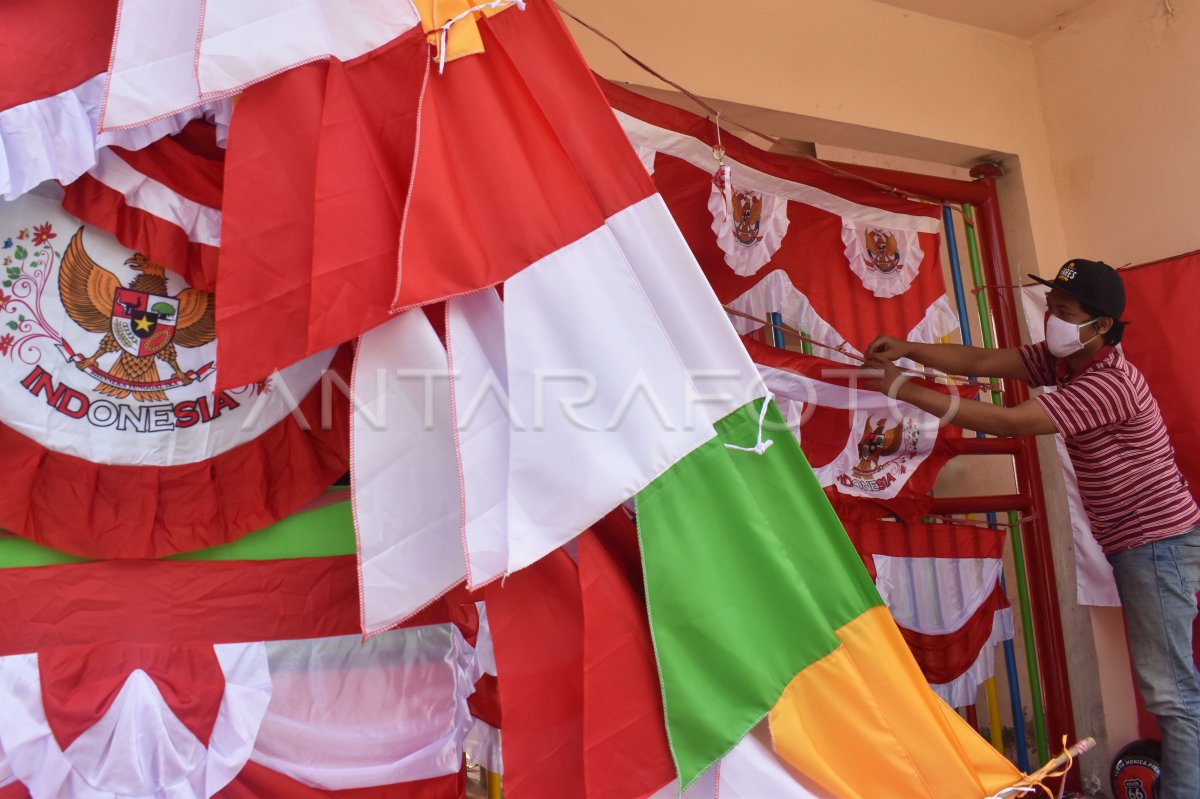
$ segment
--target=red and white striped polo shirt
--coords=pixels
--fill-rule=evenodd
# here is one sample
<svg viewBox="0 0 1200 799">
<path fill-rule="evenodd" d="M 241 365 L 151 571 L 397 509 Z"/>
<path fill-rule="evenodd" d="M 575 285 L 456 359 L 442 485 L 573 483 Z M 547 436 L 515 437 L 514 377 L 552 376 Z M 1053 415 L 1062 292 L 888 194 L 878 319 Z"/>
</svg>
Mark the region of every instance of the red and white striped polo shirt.
<svg viewBox="0 0 1200 799">
<path fill-rule="evenodd" d="M 1158 405 L 1140 372 L 1115 349 L 1104 347 L 1084 369 L 1071 377 L 1064 361 L 1052 357 L 1044 343 L 1022 346 L 1018 352 L 1034 386 L 1057 386 L 1057 390 L 1036 398 L 1062 434 L 1077 477 L 1080 495 L 1094 535 L 1106 555 L 1185 532 L 1200 524 L 1200 511 L 1179 468 Z"/>
</svg>

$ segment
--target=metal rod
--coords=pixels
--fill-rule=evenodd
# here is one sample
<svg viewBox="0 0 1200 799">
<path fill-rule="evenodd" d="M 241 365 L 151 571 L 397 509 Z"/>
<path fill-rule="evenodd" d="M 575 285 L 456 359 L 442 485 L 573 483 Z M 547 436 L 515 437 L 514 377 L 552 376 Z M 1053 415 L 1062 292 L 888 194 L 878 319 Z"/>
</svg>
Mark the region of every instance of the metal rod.
<svg viewBox="0 0 1200 799">
<path fill-rule="evenodd" d="M 1044 688 L 1047 734 L 1055 740 L 1076 738 L 1062 628 L 1040 469 L 1034 442 L 1026 440 L 1019 455 L 1015 459 L 1019 492 L 1027 496 L 1037 512 L 1034 518 L 1021 529 L 1028 561 L 1028 573 L 1040 672 Z M 981 165 L 972 170 L 973 182 L 839 163 L 837 168 L 884 183 L 914 194 L 937 196 L 949 201 L 974 204 L 979 215 L 975 223 L 984 245 L 981 251 L 988 288 L 989 305 L 993 310 L 998 347 L 1017 347 L 1021 342 L 1016 307 L 1013 296 L 994 287 L 1012 283 L 1003 234 L 999 203 L 994 178 L 1003 173 L 993 165 Z M 1021 381 L 1011 381 L 1012 390 L 1005 395 L 1006 405 L 1016 405 L 1028 398 L 1028 391 Z M 1080 786 L 1078 772 L 1072 771 L 1066 782 L 1075 791 Z"/>
<path fill-rule="evenodd" d="M 1016 664 L 1015 646 L 1010 638 L 1002 643 L 1014 733 L 1014 745 L 1018 767 L 1024 772 L 1028 772 L 1030 767 L 1019 680 Z M 973 210 L 969 204 L 963 204 L 963 219 L 970 224 L 965 227 L 973 286 L 978 290 L 983 284 L 982 268 L 973 216 Z M 990 314 L 986 296 L 982 291 L 975 291 L 983 345 L 992 349 L 995 345 Z M 1026 651 L 1033 645 L 1028 595 L 1019 593 L 1018 602 Z M 1017 553 L 1021 545 L 1019 534 L 1014 533 L 1017 528 L 1017 515 L 1011 512 L 1008 516 L 1010 534 L 1009 539 L 1014 551 L 1014 570 L 1017 562 Z M 1039 700 L 1034 706 L 1035 740 L 1041 740 L 1044 736 L 1045 721 Z M 1030 667 L 1031 680 L 1037 673 L 1036 658 Z M 1003 400 L 1001 395 L 992 394 L 993 404 L 1001 404 Z M 1006 580 L 1002 572 L 1001 577 L 1002 590 L 1007 594 Z M 989 514 L 989 521 L 995 521 L 995 514 Z M 1017 445 L 1012 454 L 1017 454 L 1021 448 Z M 1031 702 L 1035 693 L 1031 686 Z M 983 442 L 989 439 L 976 439 Z M 1040 729 L 1042 737 L 1037 736 Z"/>
<path fill-rule="evenodd" d="M 772 329 L 774 340 L 774 347 L 781 349 L 786 348 L 784 333 L 782 329 L 783 322 L 781 313 L 772 311 L 770 315 L 772 324 Z"/>
<path fill-rule="evenodd" d="M 1004 755 L 1003 733 L 995 677 L 989 677 L 984 683 L 986 702 L 988 711 L 990 740 L 994 748 Z M 1026 767 L 1021 771 L 1027 771 Z"/>
</svg>

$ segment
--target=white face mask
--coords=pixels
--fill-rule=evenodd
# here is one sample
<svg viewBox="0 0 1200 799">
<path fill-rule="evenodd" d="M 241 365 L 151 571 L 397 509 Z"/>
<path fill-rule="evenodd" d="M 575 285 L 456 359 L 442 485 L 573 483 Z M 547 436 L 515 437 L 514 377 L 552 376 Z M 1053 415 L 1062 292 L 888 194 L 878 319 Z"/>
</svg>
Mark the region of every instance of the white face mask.
<svg viewBox="0 0 1200 799">
<path fill-rule="evenodd" d="M 1102 334 L 1097 334 L 1085 342 L 1081 342 L 1079 336 L 1079 329 L 1098 320 L 1094 319 L 1078 324 L 1074 324 L 1061 319 L 1053 315 L 1047 315 L 1045 323 L 1045 339 L 1050 353 L 1056 357 L 1063 358 L 1071 355 L 1081 350 Z"/>
</svg>

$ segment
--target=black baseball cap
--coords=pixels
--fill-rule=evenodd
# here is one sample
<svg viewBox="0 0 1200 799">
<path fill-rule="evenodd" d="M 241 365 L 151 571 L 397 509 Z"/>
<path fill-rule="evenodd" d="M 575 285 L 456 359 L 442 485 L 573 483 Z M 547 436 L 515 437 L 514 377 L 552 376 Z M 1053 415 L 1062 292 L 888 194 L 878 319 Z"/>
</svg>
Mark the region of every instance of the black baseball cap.
<svg viewBox="0 0 1200 799">
<path fill-rule="evenodd" d="M 1052 288 L 1060 290 L 1107 317 L 1118 320 L 1125 309 L 1125 293 L 1122 280 L 1114 268 L 1103 262 L 1080 259 L 1073 259 L 1064 263 L 1053 280 L 1046 280 L 1032 274 L 1027 275 L 1037 282 Z"/>
</svg>

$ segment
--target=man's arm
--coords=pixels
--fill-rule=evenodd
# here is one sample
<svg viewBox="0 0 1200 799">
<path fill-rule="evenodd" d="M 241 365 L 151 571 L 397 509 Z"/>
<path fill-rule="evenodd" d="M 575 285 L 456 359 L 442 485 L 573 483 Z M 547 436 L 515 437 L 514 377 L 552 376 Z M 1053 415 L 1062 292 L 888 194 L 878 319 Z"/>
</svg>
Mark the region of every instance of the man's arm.
<svg viewBox="0 0 1200 799">
<path fill-rule="evenodd" d="M 895 365 L 888 361 L 874 359 L 867 362 L 866 367 L 877 382 L 878 388 L 899 400 L 913 405 L 948 422 L 952 422 L 970 430 L 998 436 L 1026 436 L 1058 433 L 1057 427 L 1040 403 L 1031 399 L 1013 407 L 1005 407 L 945 394 L 908 380 Z"/>
<path fill-rule="evenodd" d="M 922 364 L 952 375 L 1012 378 L 1029 381 L 1029 374 L 1015 349 L 993 349 L 972 347 L 955 344 L 932 344 L 903 341 L 889 336 L 879 336 L 869 345 L 865 354 L 868 359 L 879 358 L 891 361 L 901 358 L 908 358 Z"/>
</svg>

